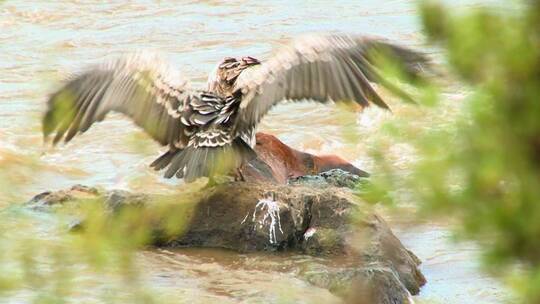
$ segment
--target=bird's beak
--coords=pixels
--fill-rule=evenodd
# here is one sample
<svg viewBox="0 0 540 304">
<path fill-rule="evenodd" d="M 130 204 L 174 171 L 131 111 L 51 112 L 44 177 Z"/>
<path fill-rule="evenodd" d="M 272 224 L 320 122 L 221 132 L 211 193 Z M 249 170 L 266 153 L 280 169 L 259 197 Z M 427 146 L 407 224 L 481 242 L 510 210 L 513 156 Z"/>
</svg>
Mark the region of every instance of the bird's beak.
<svg viewBox="0 0 540 304">
<path fill-rule="evenodd" d="M 260 61 L 255 58 L 254 58 L 250 56 L 247 56 L 242 58 L 242 61 L 244 61 L 246 65 L 256 65 L 260 64 Z"/>
</svg>

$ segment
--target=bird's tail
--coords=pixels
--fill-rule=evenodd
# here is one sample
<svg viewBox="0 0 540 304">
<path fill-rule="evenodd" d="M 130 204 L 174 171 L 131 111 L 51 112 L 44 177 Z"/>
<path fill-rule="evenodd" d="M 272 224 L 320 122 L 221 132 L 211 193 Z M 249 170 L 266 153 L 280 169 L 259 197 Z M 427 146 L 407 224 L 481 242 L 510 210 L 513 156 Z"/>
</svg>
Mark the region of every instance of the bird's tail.
<svg viewBox="0 0 540 304">
<path fill-rule="evenodd" d="M 171 148 L 166 152 L 159 157 L 150 164 L 150 167 L 154 168 L 157 171 L 161 170 L 165 168 L 170 164 L 173 157 L 180 152 L 181 152 L 181 150 L 173 148 Z"/>
<path fill-rule="evenodd" d="M 235 169 L 256 157 L 255 151 L 244 141 L 239 137 L 234 139 L 232 143 L 223 146 L 213 147 L 209 147 L 201 146 L 197 147 L 189 146 L 181 150 L 174 151 L 170 150 L 154 161 L 151 166 L 158 170 L 168 167 L 164 175 L 167 179 L 176 175 L 179 178 L 184 178 L 185 181 L 189 182 L 201 177 L 210 177 L 218 175 L 225 175 L 229 174 Z"/>
</svg>

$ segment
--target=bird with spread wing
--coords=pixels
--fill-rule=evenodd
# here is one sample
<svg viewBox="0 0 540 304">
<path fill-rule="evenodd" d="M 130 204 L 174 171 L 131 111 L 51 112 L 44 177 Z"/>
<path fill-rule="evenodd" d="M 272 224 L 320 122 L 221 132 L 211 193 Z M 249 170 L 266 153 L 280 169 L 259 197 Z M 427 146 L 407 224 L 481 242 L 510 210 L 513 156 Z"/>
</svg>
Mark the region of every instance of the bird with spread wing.
<svg viewBox="0 0 540 304">
<path fill-rule="evenodd" d="M 411 100 L 406 93 L 382 77 L 380 69 L 376 65 L 375 54 L 383 52 L 397 58 L 409 75 L 418 76 L 430 65 L 426 55 L 381 39 L 350 35 L 313 35 L 299 38 L 281 48 L 265 62 L 249 57 L 223 59 L 209 76 L 206 89 L 192 89 L 181 73 L 155 55 L 142 53 L 128 56 L 93 67 L 65 82 L 61 88 L 50 96 L 43 120 L 43 130 L 45 138 L 53 134 L 53 144 L 63 141 L 68 142 L 77 134 L 87 131 L 93 123 L 103 120 L 110 111 L 124 113 L 161 145 L 167 146 L 168 150 L 150 165 L 157 170 L 166 169 L 165 178 L 176 176 L 190 182 L 199 177 L 209 177 L 230 172 L 256 156 L 253 150 L 255 133 L 258 123 L 272 107 L 285 100 L 293 101 L 310 100 L 324 103 L 331 102 L 356 103 L 362 108 L 374 104 L 382 108 L 389 108 L 370 83 L 378 83 L 400 97 Z"/>
</svg>

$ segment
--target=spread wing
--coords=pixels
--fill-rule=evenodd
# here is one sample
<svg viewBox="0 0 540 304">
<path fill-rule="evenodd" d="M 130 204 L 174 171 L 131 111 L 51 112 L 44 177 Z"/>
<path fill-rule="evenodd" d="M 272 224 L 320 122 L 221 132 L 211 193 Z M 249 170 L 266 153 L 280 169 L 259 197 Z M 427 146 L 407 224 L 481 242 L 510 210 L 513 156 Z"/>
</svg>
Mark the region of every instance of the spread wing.
<svg viewBox="0 0 540 304">
<path fill-rule="evenodd" d="M 187 138 L 183 131 L 185 127 L 180 121 L 185 102 L 189 95 L 188 83 L 183 79 L 178 71 L 171 69 L 169 65 L 153 54 L 140 53 L 109 62 L 91 69 L 71 79 L 49 98 L 47 111 L 43 119 L 43 130 L 45 138 L 54 132 L 54 144 L 63 139 L 68 143 L 76 134 L 84 132 L 95 122 L 103 120 L 110 111 L 120 112 L 128 116 L 157 141 L 163 145 L 176 146 L 181 149 L 187 142 Z"/>
<path fill-rule="evenodd" d="M 384 86 L 394 93 L 406 99 L 411 100 L 407 94 L 383 78 L 374 65 L 375 53 L 385 51 L 402 62 L 406 72 L 412 75 L 417 75 L 425 68 L 429 66 L 429 60 L 424 55 L 409 49 L 381 40 L 359 36 L 334 35 L 307 36 L 296 40 L 290 45 L 283 48 L 267 61 L 258 67 L 245 70 L 238 79 L 236 85 L 236 93 L 241 94 L 242 99 L 235 128 L 236 134 L 241 134 L 247 130 L 253 129 L 260 120 L 274 105 L 283 100 L 303 100 L 307 99 L 323 102 L 331 100 L 337 102 L 354 102 L 365 108 L 373 103 L 380 107 L 388 109 L 387 105 L 373 88 L 370 82 L 377 82 Z"/>
</svg>

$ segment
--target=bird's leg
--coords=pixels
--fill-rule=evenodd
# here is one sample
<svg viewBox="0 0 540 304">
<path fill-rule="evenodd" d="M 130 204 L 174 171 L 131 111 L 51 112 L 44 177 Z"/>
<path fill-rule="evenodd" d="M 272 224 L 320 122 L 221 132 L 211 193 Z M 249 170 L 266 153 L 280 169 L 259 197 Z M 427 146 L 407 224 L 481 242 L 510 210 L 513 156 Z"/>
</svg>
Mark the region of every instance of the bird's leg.
<svg viewBox="0 0 540 304">
<path fill-rule="evenodd" d="M 237 167 L 235 171 L 236 171 L 235 173 L 234 180 L 237 181 L 246 181 L 241 169 L 241 167 Z"/>
</svg>

